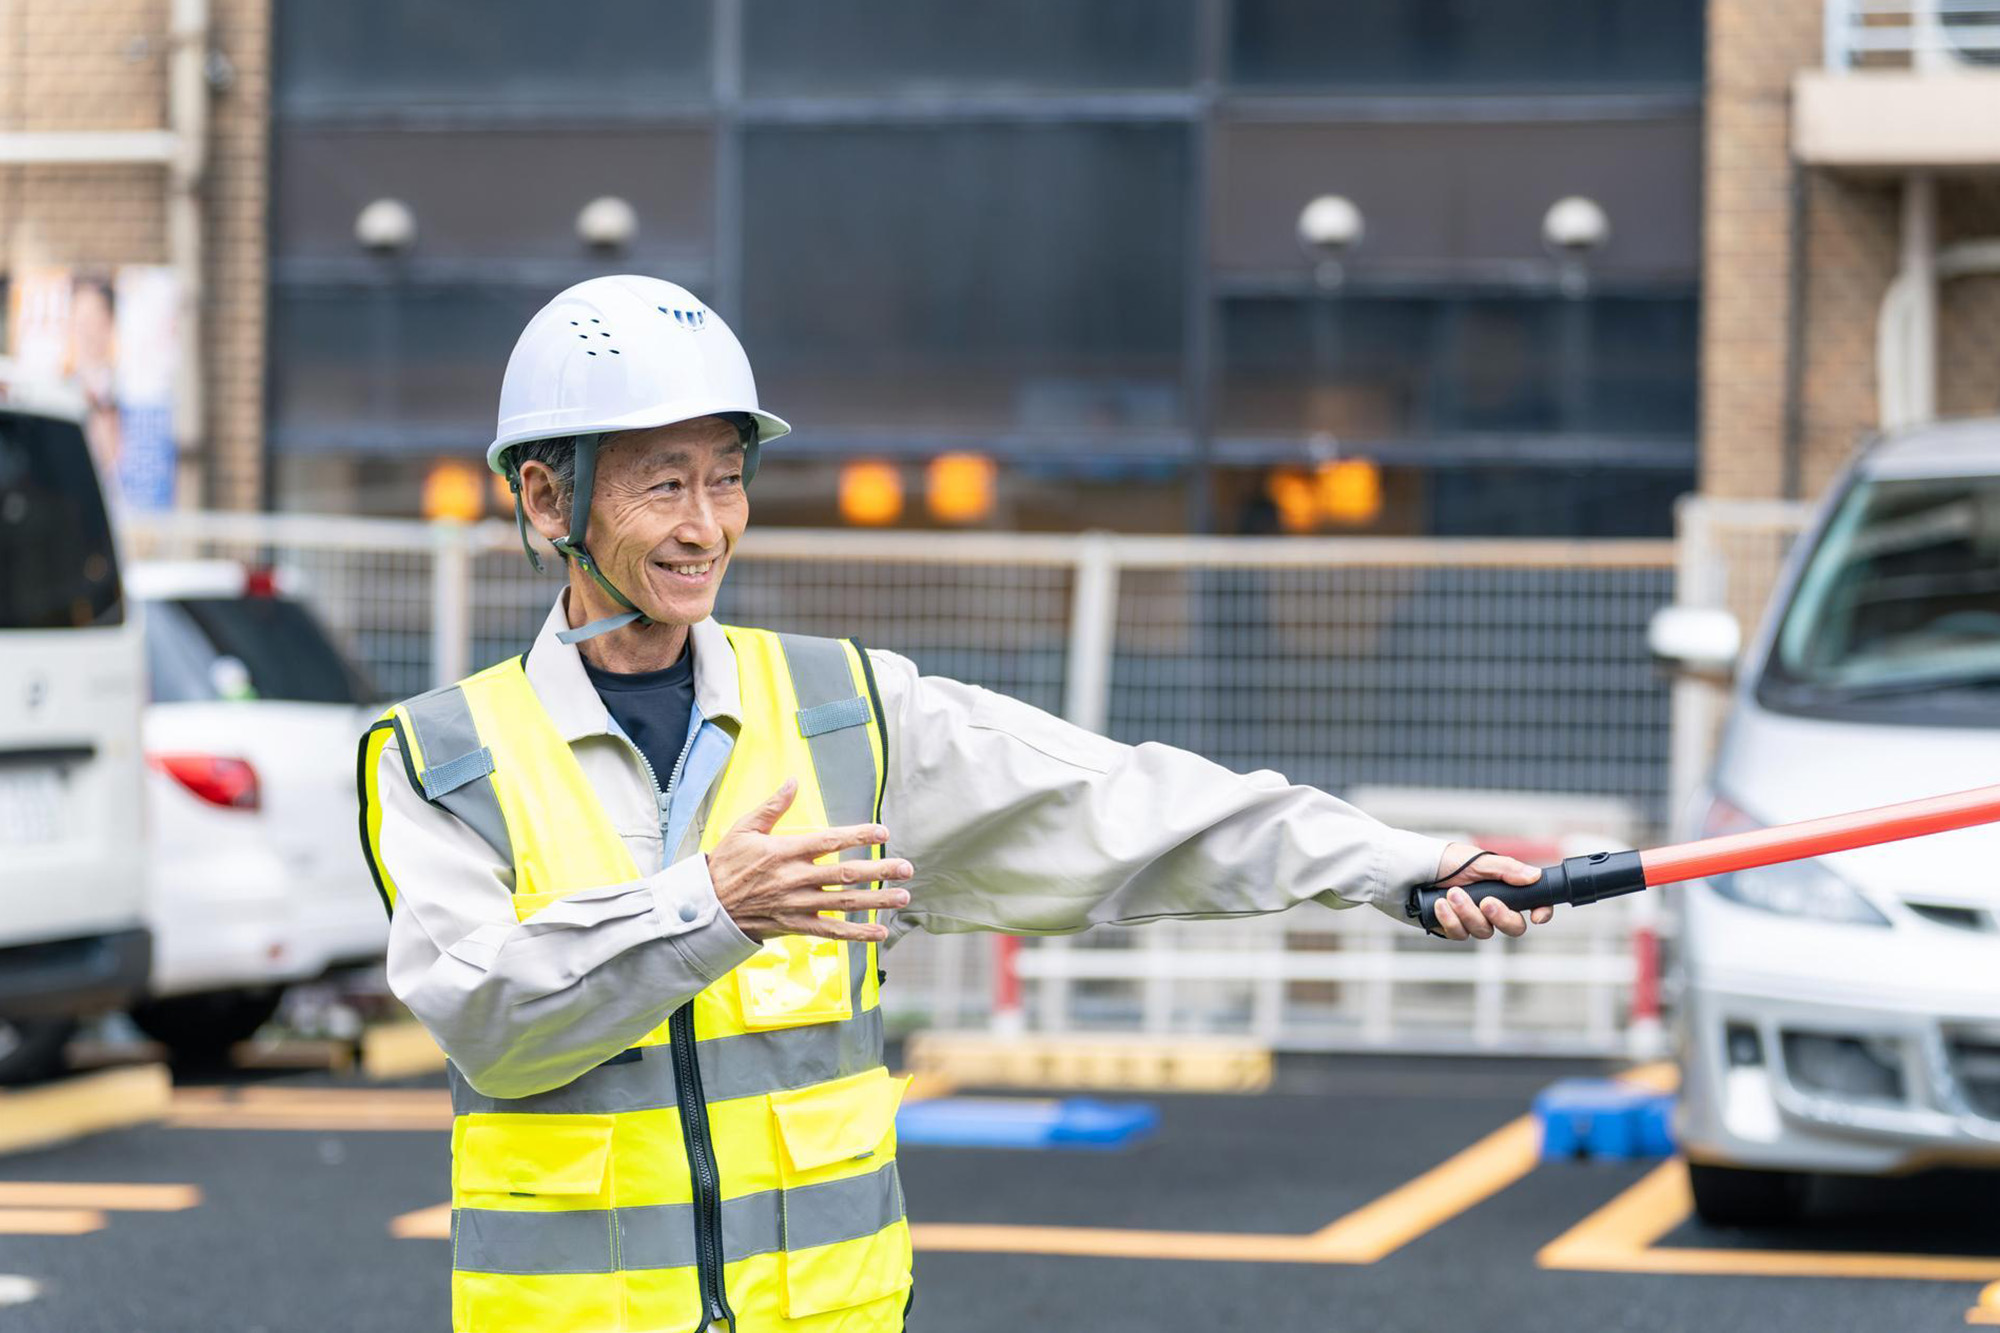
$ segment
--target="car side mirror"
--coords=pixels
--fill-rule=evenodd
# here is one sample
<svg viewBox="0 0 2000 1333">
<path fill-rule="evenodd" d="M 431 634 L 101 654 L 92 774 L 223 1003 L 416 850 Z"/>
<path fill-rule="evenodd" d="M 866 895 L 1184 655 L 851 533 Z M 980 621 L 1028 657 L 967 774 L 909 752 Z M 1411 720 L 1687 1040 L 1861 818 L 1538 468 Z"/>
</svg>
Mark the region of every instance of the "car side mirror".
<svg viewBox="0 0 2000 1333">
<path fill-rule="evenodd" d="M 1732 613 L 1719 608 L 1670 605 L 1655 612 L 1649 623 L 1647 637 L 1652 655 L 1674 671 L 1725 682 L 1732 677 L 1743 645 L 1740 626 Z"/>
</svg>

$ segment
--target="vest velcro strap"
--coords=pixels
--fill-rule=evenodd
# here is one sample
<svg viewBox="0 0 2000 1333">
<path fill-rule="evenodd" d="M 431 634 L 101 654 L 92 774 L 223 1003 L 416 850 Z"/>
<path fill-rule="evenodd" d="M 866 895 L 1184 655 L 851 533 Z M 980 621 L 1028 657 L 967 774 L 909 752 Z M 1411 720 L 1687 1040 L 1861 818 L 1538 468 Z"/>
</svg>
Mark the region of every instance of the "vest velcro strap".
<svg viewBox="0 0 2000 1333">
<path fill-rule="evenodd" d="M 482 743 L 463 686 L 452 686 L 422 694 L 393 710 L 407 720 L 411 733 L 403 747 L 406 761 L 412 758 L 412 749 L 421 759 L 421 768 L 412 762 L 409 774 L 423 798 L 449 811 L 475 830 L 508 864 L 514 860 L 510 835 L 492 783 L 487 781 L 498 769 L 490 747 Z"/>
<path fill-rule="evenodd" d="M 797 717 L 800 734 L 808 739 L 839 730 L 866 725 L 871 715 L 870 707 L 867 701 L 857 695 L 798 710 Z"/>
<path fill-rule="evenodd" d="M 424 797 L 434 802 L 473 781 L 492 774 L 495 768 L 490 749 L 483 746 L 476 751 L 461 755 L 444 763 L 427 766 L 421 775 Z"/>
</svg>

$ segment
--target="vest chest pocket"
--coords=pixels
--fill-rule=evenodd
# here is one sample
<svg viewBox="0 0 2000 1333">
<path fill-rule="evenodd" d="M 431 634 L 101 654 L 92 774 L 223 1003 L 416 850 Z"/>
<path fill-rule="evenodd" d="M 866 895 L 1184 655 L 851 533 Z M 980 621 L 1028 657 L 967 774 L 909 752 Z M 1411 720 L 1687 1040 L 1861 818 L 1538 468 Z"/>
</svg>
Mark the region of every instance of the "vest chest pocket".
<svg viewBox="0 0 2000 1333">
<path fill-rule="evenodd" d="M 845 1020 L 853 1016 L 853 1002 L 849 991 L 847 945 L 842 941 L 818 937 L 787 935 L 768 938 L 757 953 L 733 970 L 745 1028 L 758 1031 Z"/>
<path fill-rule="evenodd" d="M 473 1114 L 461 1117 L 454 1141 L 453 1164 L 455 1202 L 459 1205 L 536 1210 L 576 1209 L 608 1206 L 607 1178 L 613 1135 L 612 1115 Z"/>
<path fill-rule="evenodd" d="M 784 1315 L 792 1319 L 861 1305 L 903 1292 L 911 1283 L 911 1251 L 901 1189 L 894 1161 L 894 1117 L 910 1080 L 893 1078 L 880 1066 L 852 1077 L 771 1096 L 784 1198 Z"/>
</svg>

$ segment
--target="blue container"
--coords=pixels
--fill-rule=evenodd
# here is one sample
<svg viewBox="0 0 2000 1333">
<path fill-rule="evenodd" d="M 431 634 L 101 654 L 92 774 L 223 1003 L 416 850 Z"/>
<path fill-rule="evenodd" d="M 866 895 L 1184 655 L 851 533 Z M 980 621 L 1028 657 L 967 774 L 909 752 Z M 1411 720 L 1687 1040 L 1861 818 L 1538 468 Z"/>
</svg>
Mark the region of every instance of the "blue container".
<svg viewBox="0 0 2000 1333">
<path fill-rule="evenodd" d="M 1573 1078 L 1557 1081 L 1536 1097 L 1532 1109 L 1541 1129 L 1541 1158 L 1548 1161 L 1582 1156 L 1621 1159 L 1667 1156 L 1673 1151 L 1671 1129 L 1672 1095 L 1617 1080 Z"/>
</svg>

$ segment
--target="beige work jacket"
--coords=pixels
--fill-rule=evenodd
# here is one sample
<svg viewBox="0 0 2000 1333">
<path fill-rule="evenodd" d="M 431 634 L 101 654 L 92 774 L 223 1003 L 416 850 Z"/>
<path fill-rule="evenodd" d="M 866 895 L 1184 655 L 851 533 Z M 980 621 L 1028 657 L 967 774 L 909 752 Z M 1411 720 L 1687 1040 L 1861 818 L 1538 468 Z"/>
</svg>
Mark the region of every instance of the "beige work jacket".
<svg viewBox="0 0 2000 1333">
<path fill-rule="evenodd" d="M 1240 775 L 1184 750 L 1158 744 L 1128 746 L 1080 729 L 1026 704 L 956 680 L 922 675 L 900 654 L 869 650 L 887 723 L 887 775 L 882 814 L 891 853 L 914 864 L 910 906 L 884 915 L 892 943 L 909 931 L 1055 933 L 1173 918 L 1237 917 L 1282 911 L 1310 898 L 1338 908 L 1366 902 L 1401 918 L 1406 889 L 1437 874 L 1443 842 L 1386 826 L 1333 796 L 1266 771 Z M 527 655 L 526 675 L 605 807 L 645 878 L 583 890 L 519 922 L 510 903 L 513 871 L 474 830 L 412 789 L 393 739 L 380 756 L 380 863 L 398 890 L 388 949 L 388 983 L 481 1094 L 520 1097 L 561 1085 L 624 1049 L 758 949 L 722 911 L 698 848 L 712 790 L 677 848 L 665 849 L 653 785 L 592 687 L 577 649 L 555 638 L 568 624 L 564 591 Z M 696 703 L 703 717 L 732 731 L 740 723 L 735 657 L 719 625 L 708 619 L 692 627 Z"/>
</svg>

